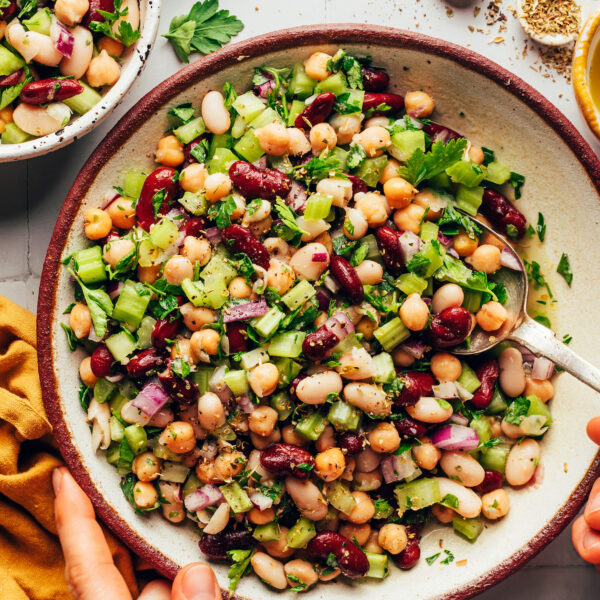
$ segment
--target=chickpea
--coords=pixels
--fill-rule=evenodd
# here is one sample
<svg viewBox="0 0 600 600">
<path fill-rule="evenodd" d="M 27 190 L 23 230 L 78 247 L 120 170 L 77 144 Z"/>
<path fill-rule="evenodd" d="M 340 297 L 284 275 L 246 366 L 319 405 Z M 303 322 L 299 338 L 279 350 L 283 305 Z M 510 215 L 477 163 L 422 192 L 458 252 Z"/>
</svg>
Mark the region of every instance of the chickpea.
<svg viewBox="0 0 600 600">
<path fill-rule="evenodd" d="M 456 514 L 454 510 L 441 504 L 434 504 L 432 507 L 432 512 L 434 516 L 438 519 L 438 521 L 444 524 L 448 524 L 452 522 Z"/>
<path fill-rule="evenodd" d="M 421 118 L 429 116 L 433 111 L 435 107 L 433 99 L 426 93 L 422 91 L 411 91 L 406 94 L 404 98 L 406 113 L 415 118 Z"/>
<path fill-rule="evenodd" d="M 192 352 L 191 348 L 191 344 L 189 339 L 182 337 L 178 337 L 175 343 L 171 349 L 171 358 L 174 359 L 180 358 L 184 360 L 190 364 L 195 364 L 196 360 Z"/>
<path fill-rule="evenodd" d="M 213 431 L 225 424 L 225 413 L 223 405 L 219 397 L 214 392 L 207 392 L 198 399 L 198 419 L 201 427 L 209 431 Z"/>
<path fill-rule="evenodd" d="M 269 406 L 258 406 L 249 416 L 249 430 L 256 434 L 263 437 L 269 436 L 273 431 L 278 420 L 278 412 Z"/>
<path fill-rule="evenodd" d="M 196 439 L 193 427 L 190 423 L 183 421 L 173 421 L 164 429 L 159 438 L 159 443 L 163 444 L 170 450 L 175 453 L 180 454 L 186 453 L 192 450 L 196 445 Z"/>
<path fill-rule="evenodd" d="M 164 276 L 169 284 L 179 285 L 186 279 L 191 279 L 193 275 L 194 269 L 192 262 L 184 256 L 178 255 L 171 257 L 166 263 L 164 269 Z"/>
<path fill-rule="evenodd" d="M 118 262 L 123 259 L 135 249 L 135 243 L 128 239 L 116 239 L 108 242 L 104 247 L 102 256 L 105 263 L 109 265 L 113 268 L 115 268 Z"/>
<path fill-rule="evenodd" d="M 199 307 L 195 307 L 190 303 L 186 303 L 179 308 L 184 321 L 185 326 L 193 332 L 197 331 L 207 324 L 215 322 L 217 319 L 215 311 L 209 308 Z"/>
<path fill-rule="evenodd" d="M 421 331 L 426 327 L 430 315 L 428 306 L 416 292 L 408 296 L 403 303 L 399 311 L 400 317 L 406 327 L 412 331 Z"/>
<path fill-rule="evenodd" d="M 524 392 L 525 396 L 534 395 L 538 397 L 541 401 L 545 403 L 553 397 L 554 393 L 554 388 L 552 382 L 549 380 L 542 380 L 531 378 L 526 378 L 525 390 Z"/>
<path fill-rule="evenodd" d="M 262 542 L 262 545 L 266 552 L 272 556 L 278 558 L 287 558 L 293 555 L 296 550 L 287 546 L 287 534 L 289 530 L 286 526 L 280 526 L 280 536 L 278 540 L 267 542 Z"/>
<path fill-rule="evenodd" d="M 294 426 L 290 424 L 283 427 L 282 430 L 282 437 L 284 442 L 290 444 L 298 446 L 303 446 L 307 444 L 307 440 L 297 433 Z"/>
<path fill-rule="evenodd" d="M 120 42 L 110 37 L 106 36 L 100 39 L 97 44 L 97 47 L 99 51 L 105 50 L 109 55 L 115 58 L 118 58 L 122 56 L 125 46 Z"/>
<path fill-rule="evenodd" d="M 140 282 L 145 283 L 153 284 L 160 277 L 162 266 L 163 265 L 159 264 L 154 266 L 144 267 L 138 265 L 136 273 L 137 273 L 137 277 Z"/>
<path fill-rule="evenodd" d="M 0 119 L 5 123 L 9 123 L 13 121 L 13 117 L 14 109 L 10 106 L 8 106 L 0 110 Z M 1 36 L 0 34 L 0 38 L 1 40 Z"/>
<path fill-rule="evenodd" d="M 398 348 L 392 351 L 392 358 L 395 365 L 399 367 L 409 367 L 415 362 L 415 357 L 410 354 L 402 349 Z"/>
<path fill-rule="evenodd" d="M 203 352 L 211 356 L 217 355 L 220 341 L 220 333 L 216 330 L 206 328 L 208 329 L 202 329 L 193 333 L 190 339 L 192 353 L 199 358 Z"/>
<path fill-rule="evenodd" d="M 364 215 L 360 210 L 353 208 L 348 208 L 346 212 L 343 228 L 343 232 L 346 237 L 352 240 L 360 239 L 367 233 L 368 227 L 368 223 Z"/>
<path fill-rule="evenodd" d="M 382 483 L 382 475 L 381 470 L 375 470 L 367 473 L 359 471 L 354 472 L 353 479 L 354 489 L 359 491 L 368 492 L 373 491 L 380 488 Z"/>
<path fill-rule="evenodd" d="M 306 591 L 318 581 L 318 576 L 316 571 L 314 565 L 309 562 L 299 559 L 295 559 L 284 565 L 284 569 L 288 582 L 291 587 L 296 587 L 299 582 L 304 585 L 302 591 Z"/>
<path fill-rule="evenodd" d="M 136 217 L 136 213 L 134 200 L 122 197 L 119 197 L 110 204 L 106 209 L 106 211 L 110 217 L 113 225 L 120 229 L 130 229 L 135 225 Z"/>
<path fill-rule="evenodd" d="M 374 157 L 382 155 L 386 148 L 391 144 L 391 140 L 389 131 L 383 127 L 378 125 L 367 128 L 362 132 L 354 136 L 353 141 L 361 146 L 365 151 L 368 157 Z"/>
<path fill-rule="evenodd" d="M 321 81 L 327 78 L 331 73 L 328 69 L 328 64 L 332 57 L 332 56 L 323 52 L 315 52 L 304 62 L 304 66 L 307 76 L 318 81 Z"/>
<path fill-rule="evenodd" d="M 269 508 L 262 510 L 260 510 L 255 507 L 248 512 L 248 518 L 251 523 L 258 525 L 262 525 L 273 522 L 275 515 L 273 508 Z"/>
<path fill-rule="evenodd" d="M 489 332 L 498 330 L 505 322 L 508 316 L 507 311 L 503 305 L 495 301 L 490 301 L 483 305 L 479 310 L 476 315 L 477 324 L 485 331 Z"/>
<path fill-rule="evenodd" d="M 112 228 L 112 221 L 107 211 L 95 208 L 93 208 L 86 211 L 84 219 L 84 227 L 86 238 L 93 240 L 98 240 L 107 236 Z"/>
<path fill-rule="evenodd" d="M 435 446 L 431 442 L 429 438 L 420 438 L 420 444 L 414 444 L 412 451 L 419 467 L 426 470 L 431 470 L 436 467 L 441 457 L 441 451 Z"/>
<path fill-rule="evenodd" d="M 434 313 L 438 314 L 447 308 L 461 306 L 464 300 L 464 293 L 461 287 L 452 283 L 447 283 L 437 289 L 432 298 L 432 309 Z"/>
<path fill-rule="evenodd" d="M 378 536 L 379 532 L 376 530 L 372 530 L 369 537 L 367 541 L 363 546 L 365 552 L 377 554 L 383 554 L 383 550 L 378 541 Z"/>
<path fill-rule="evenodd" d="M 270 435 L 264 437 L 256 434 L 254 432 L 250 432 L 250 440 L 254 448 L 262 450 L 273 444 L 281 441 L 281 432 L 279 428 L 275 427 Z"/>
<path fill-rule="evenodd" d="M 401 163 L 392 157 L 388 157 L 388 161 L 382 172 L 379 182 L 383 185 L 391 179 L 398 177 L 398 169 L 401 165 Z M 385 187 L 384 192 L 385 194 Z"/>
<path fill-rule="evenodd" d="M 375 512 L 375 507 L 369 495 L 362 491 L 353 491 L 352 495 L 356 503 L 356 505 L 348 515 L 343 515 L 342 518 L 356 524 L 364 524 L 371 520 Z"/>
<path fill-rule="evenodd" d="M 240 451 L 232 451 L 230 452 L 224 452 L 218 455 L 215 460 L 215 473 L 221 480 L 229 480 L 243 471 L 246 463 L 246 458 Z"/>
<path fill-rule="evenodd" d="M 438 352 L 431 357 L 431 370 L 433 374 L 439 382 L 448 381 L 456 381 L 460 376 L 462 372 L 462 365 L 459 359 L 453 355 L 446 352 Z"/>
<path fill-rule="evenodd" d="M 319 437 L 315 443 L 316 451 L 323 452 L 336 446 L 336 440 L 334 430 L 329 424 L 324 429 Z"/>
<path fill-rule="evenodd" d="M 383 224 L 388 219 L 387 205 L 384 197 L 378 193 L 372 192 L 365 193 L 359 193 L 355 195 L 355 206 L 364 216 L 367 222 L 370 227 L 376 227 Z"/>
<path fill-rule="evenodd" d="M 338 139 L 338 144 L 341 145 L 350 144 L 352 141 L 354 136 L 360 132 L 361 124 L 365 116 L 361 113 L 356 114 L 340 115 L 335 115 L 329 119 L 329 122 L 336 132 Z"/>
<path fill-rule="evenodd" d="M 468 234 L 463 232 L 464 233 L 460 233 L 453 238 L 453 247 L 460 257 L 466 257 L 470 256 L 474 253 L 478 246 L 478 240 L 471 238 Z"/>
<path fill-rule="evenodd" d="M 369 317 L 365 317 L 361 319 L 356 327 L 356 331 L 364 336 L 364 338 L 368 341 L 372 340 L 374 336 L 374 332 L 378 327 L 378 322 L 374 321 Z"/>
<path fill-rule="evenodd" d="M 405 526 L 399 524 L 389 523 L 381 528 L 378 535 L 378 541 L 383 549 L 394 555 L 398 554 L 406 548 L 408 541 L 408 539 Z"/>
<path fill-rule="evenodd" d="M 167 135 L 159 140 L 156 153 L 156 160 L 157 162 L 166 166 L 175 167 L 184 162 L 185 158 L 182 145 L 174 135 Z"/>
<path fill-rule="evenodd" d="M 186 236 L 180 251 L 181 255 L 187 258 L 193 264 L 198 263 L 201 267 L 206 265 L 209 261 L 211 257 L 211 246 L 209 241 L 204 238 L 199 238 L 192 236 Z"/>
<path fill-rule="evenodd" d="M 90 312 L 86 304 L 78 302 L 73 306 L 69 315 L 69 325 L 78 339 L 80 339 L 88 336 L 90 332 L 92 323 Z"/>
<path fill-rule="evenodd" d="M 197 464 L 195 470 L 197 476 L 199 480 L 203 483 L 222 483 L 224 480 L 218 477 L 215 470 L 215 465 L 214 461 L 202 461 Z"/>
<path fill-rule="evenodd" d="M 482 271 L 487 274 L 491 274 L 498 270 L 501 266 L 500 257 L 501 252 L 498 247 L 488 244 L 483 244 L 476 249 L 466 260 L 476 271 Z"/>
<path fill-rule="evenodd" d="M 402 209 L 408 206 L 412 201 L 418 191 L 414 186 L 404 179 L 396 175 L 386 180 L 383 189 L 388 205 L 393 209 Z"/>
<path fill-rule="evenodd" d="M 487 519 L 494 520 L 504 517 L 508 513 L 510 506 L 510 502 L 507 494 L 505 490 L 500 488 L 483 495 L 481 499 L 482 501 L 482 513 Z"/>
<path fill-rule="evenodd" d="M 395 211 L 393 219 L 399 230 L 404 231 L 410 231 L 418 235 L 421 228 L 421 222 L 426 211 L 421 206 L 414 204 L 410 204 L 402 209 Z"/>
<path fill-rule="evenodd" d="M 284 295 L 293 285 L 296 278 L 293 268 L 276 258 L 272 258 L 269 264 L 269 268 L 267 272 L 267 285 L 275 289 L 280 295 Z"/>
<path fill-rule="evenodd" d="M 267 362 L 253 368 L 248 375 L 248 381 L 250 386 L 259 398 L 267 396 L 273 393 L 275 390 L 279 381 L 279 372 L 276 366 L 273 363 Z"/>
<path fill-rule="evenodd" d="M 365 546 L 371 535 L 371 526 L 367 523 L 357 525 L 352 523 L 342 523 L 339 528 L 339 533 L 350 540 L 355 540 L 361 546 Z"/>
<path fill-rule="evenodd" d="M 110 56 L 106 50 L 102 50 L 98 56 L 92 58 L 86 73 L 87 80 L 90 85 L 95 88 L 99 88 L 106 85 L 114 85 L 118 80 L 121 73 L 121 69 L 118 63 L 114 58 Z"/>
<path fill-rule="evenodd" d="M 158 493 L 154 486 L 151 483 L 139 481 L 134 485 L 133 494 L 134 502 L 138 508 L 146 509 L 154 507 L 158 501 Z"/>
<path fill-rule="evenodd" d="M 151 452 L 144 452 L 133 459 L 132 470 L 139 480 L 145 482 L 151 481 L 159 477 L 162 466 L 162 461 Z"/>
<path fill-rule="evenodd" d="M 375 427 L 368 435 L 368 440 L 373 451 L 380 453 L 392 453 L 400 447 L 400 436 L 396 428 L 392 423 L 382 422 Z"/>
<path fill-rule="evenodd" d="M 56 0 L 54 7 L 54 10 L 56 18 L 66 25 L 72 27 L 80 22 L 88 11 L 89 9 L 89 0 Z"/>
<path fill-rule="evenodd" d="M 213 90 L 207 93 L 202 100 L 201 110 L 201 114 L 207 128 L 211 133 L 218 134 L 224 134 L 230 128 L 230 115 L 228 110 L 225 106 L 225 102 L 221 93 Z"/>
<path fill-rule="evenodd" d="M 345 456 L 340 448 L 333 447 L 317 454 L 315 458 L 315 474 L 324 481 L 332 481 L 341 477 L 346 467 Z"/>
<path fill-rule="evenodd" d="M 180 174 L 179 183 L 183 190 L 193 193 L 199 192 L 204 188 L 205 182 L 208 176 L 207 168 L 204 164 L 192 163 L 183 169 Z"/>
<path fill-rule="evenodd" d="M 235 298 L 249 298 L 252 293 L 252 288 L 248 285 L 243 277 L 235 277 L 230 283 L 228 287 L 230 297 Z"/>
<path fill-rule="evenodd" d="M 375 285 L 381 282 L 383 278 L 383 268 L 381 264 L 371 260 L 363 260 L 355 269 L 360 280 L 363 285 Z"/>
<path fill-rule="evenodd" d="M 313 154 L 319 155 L 326 149 L 330 150 L 336 147 L 337 143 L 337 136 L 335 130 L 327 123 L 319 123 L 312 127 L 309 134 L 309 138 Z"/>
<path fill-rule="evenodd" d="M 88 356 L 83 359 L 80 364 L 79 369 L 79 375 L 83 383 L 88 387 L 93 388 L 97 382 L 97 378 L 94 374 L 91 368 L 91 357 Z"/>
<path fill-rule="evenodd" d="M 484 160 L 484 153 L 481 147 L 472 145 L 469 147 L 468 154 L 469 160 L 477 164 L 481 165 Z"/>
<path fill-rule="evenodd" d="M 281 156 L 287 153 L 290 142 L 290 138 L 288 130 L 284 125 L 278 122 L 274 122 L 253 131 L 262 149 L 267 155 Z"/>
<path fill-rule="evenodd" d="M 383 116 L 375 116 L 370 118 L 366 121 L 364 125 L 364 129 L 372 127 L 377 127 L 377 126 L 385 128 L 390 125 L 390 118 Z"/>
<path fill-rule="evenodd" d="M 424 189 L 416 194 L 414 198 L 414 203 L 420 206 L 427 211 L 425 217 L 426 220 L 432 221 L 436 221 L 441 217 L 446 205 L 446 201 L 435 192 L 429 189 Z"/>
<path fill-rule="evenodd" d="M 230 193 L 232 188 L 232 182 L 228 175 L 221 173 L 214 173 L 208 176 L 205 181 L 205 196 L 209 202 L 213 203 L 221 199 Z"/>
</svg>

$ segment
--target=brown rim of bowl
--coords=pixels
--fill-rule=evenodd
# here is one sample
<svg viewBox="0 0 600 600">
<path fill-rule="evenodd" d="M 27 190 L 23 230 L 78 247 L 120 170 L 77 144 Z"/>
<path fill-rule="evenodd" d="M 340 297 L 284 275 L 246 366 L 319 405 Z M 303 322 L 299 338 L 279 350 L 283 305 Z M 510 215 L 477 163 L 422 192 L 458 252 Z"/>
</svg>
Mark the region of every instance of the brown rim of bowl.
<svg viewBox="0 0 600 600">
<path fill-rule="evenodd" d="M 241 62 L 238 57 L 243 56 L 243 60 L 255 59 L 274 50 L 283 50 L 303 45 L 361 43 L 381 46 L 410 48 L 451 59 L 466 67 L 483 74 L 506 89 L 539 114 L 568 145 L 583 165 L 600 194 L 600 162 L 584 139 L 567 118 L 542 95 L 519 78 L 490 60 L 470 50 L 445 41 L 420 34 L 383 26 L 347 24 L 305 26 L 277 31 L 230 45 L 187 66 L 149 92 L 122 118 L 87 160 L 70 190 L 58 217 L 44 263 L 39 292 L 37 330 L 39 367 L 44 403 L 62 455 L 75 478 L 90 498 L 98 515 L 134 552 L 154 565 L 159 572 L 172 579 L 179 568 L 158 550 L 140 539 L 124 520 L 111 509 L 93 483 L 81 463 L 61 413 L 52 361 L 51 322 L 60 259 L 72 224 L 82 199 L 102 166 L 149 117 L 167 101 L 204 77 Z M 466 600 L 497 584 L 535 556 L 567 526 L 582 506 L 595 478 L 600 474 L 600 452 L 571 497 L 548 524 L 526 545 L 486 574 L 443 596 L 439 600 Z M 232 595 L 224 591 L 225 598 Z"/>
</svg>

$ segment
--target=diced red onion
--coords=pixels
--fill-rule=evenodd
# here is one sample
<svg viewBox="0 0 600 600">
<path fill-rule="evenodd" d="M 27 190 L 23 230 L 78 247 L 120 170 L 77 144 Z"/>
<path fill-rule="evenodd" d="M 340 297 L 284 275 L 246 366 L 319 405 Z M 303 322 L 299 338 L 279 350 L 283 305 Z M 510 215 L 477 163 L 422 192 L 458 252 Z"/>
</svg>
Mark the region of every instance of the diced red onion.
<svg viewBox="0 0 600 600">
<path fill-rule="evenodd" d="M 101 342 L 103 338 L 99 337 L 96 333 L 94 327 L 91 327 L 90 331 L 87 337 L 89 341 L 97 343 Z"/>
<path fill-rule="evenodd" d="M 217 486 L 208 483 L 201 488 L 199 488 L 185 498 L 184 503 L 186 509 L 190 512 L 196 512 L 209 506 L 213 506 L 223 500 L 223 495 Z"/>
<path fill-rule="evenodd" d="M 137 396 L 132 402 L 132 406 L 138 409 L 150 418 L 164 406 L 169 401 L 169 396 L 159 384 L 153 383 L 149 383 L 145 385 Z"/>
<path fill-rule="evenodd" d="M 448 424 L 441 427 L 431 435 L 431 440 L 434 445 L 442 450 L 455 451 L 470 451 L 476 449 L 479 444 L 479 439 L 476 431 L 470 427 L 454 424 Z"/>
<path fill-rule="evenodd" d="M 238 404 L 240 408 L 243 412 L 247 414 L 251 414 L 256 409 L 256 405 L 253 403 L 248 394 L 244 394 L 238 399 Z"/>
<path fill-rule="evenodd" d="M 177 221 L 183 221 L 186 214 L 185 209 L 181 206 L 175 204 L 164 216 L 169 219 L 174 220 L 177 224 Z"/>
<path fill-rule="evenodd" d="M 453 413 L 449 420 L 453 423 L 463 426 L 467 426 L 469 422 L 467 418 L 467 417 L 464 416 L 457 413 Z"/>
<path fill-rule="evenodd" d="M 521 263 L 518 257 L 508 248 L 504 247 L 501 252 L 500 257 L 500 261 L 502 266 L 510 269 L 518 271 L 522 271 Z"/>
<path fill-rule="evenodd" d="M 459 259 L 460 259 L 460 257 L 456 250 L 453 248 L 448 248 L 447 250 L 447 254 L 448 254 L 454 258 Z"/>
<path fill-rule="evenodd" d="M 468 400 L 472 399 L 473 395 L 473 394 L 469 392 L 466 388 L 457 382 L 455 382 L 456 389 L 461 400 Z"/>
<path fill-rule="evenodd" d="M 232 396 L 231 391 L 224 381 L 224 376 L 226 372 L 226 367 L 222 365 L 215 369 L 208 382 L 211 390 L 213 392 L 220 398 L 223 403 L 226 403 Z"/>
<path fill-rule="evenodd" d="M 259 510 L 262 511 L 272 507 L 274 501 L 269 497 L 259 492 L 255 492 L 251 492 L 248 496 L 253 505 Z"/>
<path fill-rule="evenodd" d="M 264 156 L 251 164 L 260 170 L 264 170 L 266 169 L 268 165 L 266 156 Z"/>
<path fill-rule="evenodd" d="M 289 192 L 286 198 L 286 204 L 290 206 L 297 214 L 304 214 L 308 196 L 306 187 L 296 181 L 293 181 Z"/>
<path fill-rule="evenodd" d="M 458 393 L 455 382 L 447 381 L 448 382 L 443 382 L 433 386 L 434 397 L 444 399 L 452 399 L 458 397 Z"/>
<path fill-rule="evenodd" d="M 312 256 L 312 262 L 327 262 L 329 257 L 328 253 L 326 252 L 314 252 Z"/>
<path fill-rule="evenodd" d="M 53 16 L 50 31 L 50 37 L 54 46 L 58 52 L 70 60 L 72 56 L 75 40 L 73 33 L 65 26 Z"/>
<path fill-rule="evenodd" d="M 555 366 L 553 362 L 544 357 L 536 357 L 534 360 L 532 369 L 531 374 L 532 378 L 540 380 L 546 380 L 551 378 L 554 372 Z"/>
<path fill-rule="evenodd" d="M 426 347 L 424 343 L 417 339 L 410 339 L 410 338 L 401 344 L 400 348 L 405 352 L 411 355 L 416 359 L 421 359 L 424 355 Z"/>
<path fill-rule="evenodd" d="M 215 458 L 218 452 L 218 446 L 215 440 L 206 440 L 203 444 L 199 455 L 207 460 L 211 460 Z"/>
<path fill-rule="evenodd" d="M 232 306 L 223 311 L 223 323 L 229 323 L 262 316 L 268 312 L 269 308 L 265 299 L 261 298 L 260 300 L 248 302 Z"/>
<path fill-rule="evenodd" d="M 106 376 L 105 379 L 110 382 L 113 383 L 117 383 L 121 381 L 124 377 L 124 373 L 116 373 L 118 374 Z"/>
<path fill-rule="evenodd" d="M 527 348 L 523 346 L 518 346 L 518 348 L 522 355 L 523 361 L 523 363 L 528 365 L 533 368 L 533 363 L 535 362 L 536 356 Z"/>
<path fill-rule="evenodd" d="M 260 98 L 267 99 L 269 94 L 275 87 L 274 81 L 270 80 L 256 86 L 255 91 Z"/>
<path fill-rule="evenodd" d="M 120 295 L 123 287 L 123 282 L 116 280 L 112 280 L 106 285 L 106 290 L 111 300 L 113 300 Z"/>
<path fill-rule="evenodd" d="M 119 197 L 119 193 L 115 191 L 115 190 L 111 188 L 112 189 L 108 190 L 103 194 L 102 199 L 102 203 L 101 208 L 104 209 L 109 205 L 116 199 Z"/>
<path fill-rule="evenodd" d="M 438 231 L 438 236 L 437 238 L 441 245 L 442 244 L 446 249 L 450 246 L 452 242 L 451 238 L 447 236 L 440 231 Z"/>
<path fill-rule="evenodd" d="M 411 260 L 414 255 L 419 252 L 421 245 L 421 241 L 412 231 L 406 231 L 399 237 L 400 249 L 403 259 L 405 263 Z"/>
<path fill-rule="evenodd" d="M 334 293 L 334 294 L 338 292 L 340 288 L 338 284 L 331 276 L 327 275 L 324 280 L 324 285 L 330 292 Z"/>
<path fill-rule="evenodd" d="M 336 313 L 325 322 L 324 326 L 341 341 L 351 333 L 354 331 L 354 326 L 352 322 L 345 313 L 340 311 Z"/>
<path fill-rule="evenodd" d="M 204 230 L 204 234 L 211 244 L 218 245 L 221 241 L 220 230 L 216 227 L 211 227 Z"/>
<path fill-rule="evenodd" d="M 320 289 L 318 289 L 316 293 L 316 299 L 319 305 L 319 309 L 322 311 L 327 311 L 329 307 L 330 299 L 327 293 Z"/>
<path fill-rule="evenodd" d="M 381 461 L 380 466 L 383 477 L 386 483 L 391 483 L 405 479 L 413 474 L 417 469 L 416 465 L 412 459 L 410 450 L 407 451 L 399 455 L 392 455 L 387 457 Z"/>
</svg>

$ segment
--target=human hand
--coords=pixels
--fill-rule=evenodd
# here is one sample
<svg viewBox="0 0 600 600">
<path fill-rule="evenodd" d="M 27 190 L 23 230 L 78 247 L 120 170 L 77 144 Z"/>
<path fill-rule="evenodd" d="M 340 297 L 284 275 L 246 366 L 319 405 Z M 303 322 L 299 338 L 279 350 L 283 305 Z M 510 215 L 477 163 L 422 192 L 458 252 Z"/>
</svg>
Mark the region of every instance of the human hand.
<svg viewBox="0 0 600 600">
<path fill-rule="evenodd" d="M 572 528 L 572 541 L 575 548 L 581 557 L 586 561 L 596 565 L 597 570 L 600 572 L 600 478 L 596 480 L 593 486 L 587 502 L 584 514 L 575 521 Z M 596 444 L 600 445 L 600 417 L 595 417 L 589 421 L 587 428 L 587 434 Z"/>
<path fill-rule="evenodd" d="M 97 522 L 91 502 L 72 477 L 66 467 L 54 469 L 52 480 L 55 494 L 55 516 L 58 533 L 65 558 L 67 583 L 75 600 L 99 600 L 106 598 L 113 600 L 131 600 L 131 595 L 124 580 L 115 565 L 101 528 Z M 144 588 L 137 600 L 221 600 L 220 590 L 214 573 L 208 565 L 197 562 L 185 566 L 177 575 L 173 583 L 163 580 L 153 581 Z"/>
</svg>

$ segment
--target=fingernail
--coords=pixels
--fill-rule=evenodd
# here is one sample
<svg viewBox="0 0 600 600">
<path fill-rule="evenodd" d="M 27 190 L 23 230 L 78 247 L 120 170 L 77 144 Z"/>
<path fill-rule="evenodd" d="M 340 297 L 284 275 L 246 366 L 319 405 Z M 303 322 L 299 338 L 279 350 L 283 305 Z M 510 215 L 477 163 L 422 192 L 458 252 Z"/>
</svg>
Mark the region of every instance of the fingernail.
<svg viewBox="0 0 600 600">
<path fill-rule="evenodd" d="M 594 511 L 600 510 L 600 493 L 598 493 L 589 501 L 588 506 L 588 512 L 596 512 Z"/>
<path fill-rule="evenodd" d="M 600 544 L 600 536 L 595 531 L 591 530 L 587 530 L 583 537 L 582 541 L 584 549 L 588 550 L 589 549 L 599 544 Z"/>
<path fill-rule="evenodd" d="M 215 596 L 216 583 L 214 575 L 211 569 L 205 565 L 196 565 L 189 569 L 185 574 L 182 584 L 182 590 L 186 600 L 214 600 Z"/>
<path fill-rule="evenodd" d="M 59 494 L 62 483 L 63 476 L 61 468 L 55 468 L 52 473 L 52 482 L 55 495 Z"/>
</svg>

